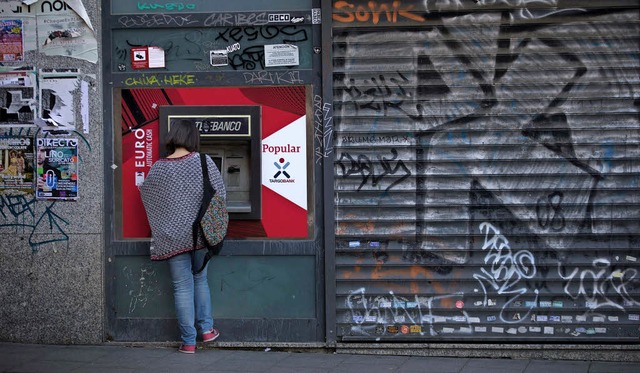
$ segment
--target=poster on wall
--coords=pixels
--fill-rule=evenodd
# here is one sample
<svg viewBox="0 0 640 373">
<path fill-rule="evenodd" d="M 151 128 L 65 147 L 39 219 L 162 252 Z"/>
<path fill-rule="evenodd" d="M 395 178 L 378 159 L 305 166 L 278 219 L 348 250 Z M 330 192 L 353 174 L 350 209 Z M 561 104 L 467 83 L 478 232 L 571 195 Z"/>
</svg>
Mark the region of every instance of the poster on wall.
<svg viewBox="0 0 640 373">
<path fill-rule="evenodd" d="M 21 36 L 22 60 L 16 62 L 21 63 L 26 60 L 24 54 L 29 51 L 33 51 L 37 50 L 36 14 L 37 6 L 29 6 L 18 0 L 0 0 L 0 25 L 2 21 L 14 21 L 19 20 L 21 24 Z M 5 51 L 4 46 L 0 46 L 0 51 Z"/>
<path fill-rule="evenodd" d="M 79 82 L 77 69 L 60 70 L 54 70 L 50 69 L 41 71 L 40 82 L 40 117 L 49 125 L 61 129 L 75 129 L 75 123 L 76 119 L 74 107 L 74 91 L 79 90 Z"/>
<path fill-rule="evenodd" d="M 33 193 L 34 183 L 34 149 L 32 137 L 26 136 L 0 136 L 0 192 L 17 191 L 28 193 Z"/>
<path fill-rule="evenodd" d="M 33 124 L 36 110 L 37 112 L 35 71 L 14 71 L 12 72 L 0 73 L 0 126 L 8 124 L 14 125 L 19 124 Z"/>
<path fill-rule="evenodd" d="M 36 197 L 39 199 L 58 199 L 73 200 L 78 198 L 78 138 L 37 138 L 36 143 Z"/>
<path fill-rule="evenodd" d="M 89 61 L 96 64 L 98 57 L 98 45 L 97 40 L 92 29 L 78 13 L 71 9 L 66 7 L 61 10 L 49 9 L 48 7 L 42 6 L 43 11 L 38 13 L 37 20 L 38 39 L 39 51 L 44 54 L 50 56 L 54 55 L 69 56 Z"/>
<path fill-rule="evenodd" d="M 23 39 L 23 29 L 22 20 L 18 19 L 6 19 L 4 20 L 0 19 L 0 62 L 19 62 L 23 61 L 24 52 Z"/>
<path fill-rule="evenodd" d="M 288 200 L 289 202 L 302 209 L 307 210 L 307 160 L 306 137 L 306 116 L 302 116 L 286 126 L 262 140 L 262 185 Z"/>
</svg>

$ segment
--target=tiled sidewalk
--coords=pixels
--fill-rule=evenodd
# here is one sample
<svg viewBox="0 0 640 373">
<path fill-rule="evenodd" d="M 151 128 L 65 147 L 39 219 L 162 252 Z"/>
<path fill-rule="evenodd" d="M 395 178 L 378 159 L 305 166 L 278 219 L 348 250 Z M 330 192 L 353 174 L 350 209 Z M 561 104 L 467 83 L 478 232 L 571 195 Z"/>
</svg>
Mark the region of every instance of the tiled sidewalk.
<svg viewBox="0 0 640 373">
<path fill-rule="evenodd" d="M 76 373 L 98 373 L 228 372 L 324 372 L 375 373 L 379 372 L 452 373 L 628 373 L 640 373 L 640 363 L 498 359 L 419 357 L 399 356 L 359 355 L 307 352 L 300 353 L 269 351 L 253 351 L 209 348 L 199 349 L 192 355 L 178 353 L 175 347 L 127 347 L 119 345 L 77 346 L 40 345 L 0 343 L 0 372 L 13 373 Z"/>
</svg>

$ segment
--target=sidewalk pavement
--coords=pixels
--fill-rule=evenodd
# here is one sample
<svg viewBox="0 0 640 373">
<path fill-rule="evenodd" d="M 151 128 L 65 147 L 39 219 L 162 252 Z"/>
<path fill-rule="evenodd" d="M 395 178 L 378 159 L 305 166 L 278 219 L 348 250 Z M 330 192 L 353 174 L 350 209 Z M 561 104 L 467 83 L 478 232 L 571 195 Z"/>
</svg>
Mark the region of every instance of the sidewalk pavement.
<svg viewBox="0 0 640 373">
<path fill-rule="evenodd" d="M 198 348 L 195 354 L 178 353 L 176 347 L 134 347 L 108 344 L 91 346 L 75 345 L 41 345 L 6 343 L 0 342 L 0 372 L 13 373 L 77 373 L 110 373 L 217 372 L 289 372 L 293 373 L 324 372 L 375 373 L 379 372 L 452 373 L 630 373 L 640 373 L 640 363 L 588 361 L 553 361 L 547 360 L 459 358 L 361 355 L 340 354 L 319 352 L 292 352 L 206 348 Z"/>
</svg>

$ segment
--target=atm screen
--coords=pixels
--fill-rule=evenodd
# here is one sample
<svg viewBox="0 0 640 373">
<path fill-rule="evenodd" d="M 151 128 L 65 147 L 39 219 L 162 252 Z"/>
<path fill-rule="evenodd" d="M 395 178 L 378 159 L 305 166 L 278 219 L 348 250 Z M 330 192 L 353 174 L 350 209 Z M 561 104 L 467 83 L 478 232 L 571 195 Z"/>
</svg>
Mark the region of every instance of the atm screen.
<svg viewBox="0 0 640 373">
<path fill-rule="evenodd" d="M 218 170 L 222 170 L 223 157 L 215 155 L 211 155 L 211 157 L 214 162 L 218 168 Z"/>
</svg>

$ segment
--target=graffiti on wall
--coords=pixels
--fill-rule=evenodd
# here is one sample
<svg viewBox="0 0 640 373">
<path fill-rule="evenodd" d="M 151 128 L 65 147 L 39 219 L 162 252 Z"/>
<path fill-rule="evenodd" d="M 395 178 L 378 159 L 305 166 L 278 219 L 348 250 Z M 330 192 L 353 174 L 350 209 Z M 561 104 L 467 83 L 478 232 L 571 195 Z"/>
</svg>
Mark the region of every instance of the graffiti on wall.
<svg viewBox="0 0 640 373">
<path fill-rule="evenodd" d="M 133 33 L 128 29 L 115 30 L 113 48 L 114 65 L 120 71 L 127 71 L 131 65 L 130 56 L 132 47 L 143 46 L 156 46 L 162 48 L 168 69 L 174 71 L 219 71 L 210 62 L 210 51 L 221 50 L 228 51 L 228 67 L 233 70 L 250 72 L 265 70 L 265 45 L 274 44 L 289 44 L 298 46 L 300 51 L 310 50 L 311 37 L 309 27 L 297 25 L 280 25 L 217 27 L 208 27 L 196 21 L 189 22 L 180 15 L 166 15 L 151 15 L 152 19 L 171 17 L 172 21 L 167 23 L 174 25 L 183 24 L 190 27 L 165 29 L 138 29 Z M 284 81 L 271 83 L 285 84 L 296 77 L 284 73 L 279 75 L 265 74 L 273 79 L 278 77 Z M 311 61 L 311 54 L 300 53 L 300 66 L 309 68 Z M 140 25 L 129 17 L 122 26 L 134 27 Z"/>
<path fill-rule="evenodd" d="M 0 195 L 0 231 L 4 233 L 11 233 L 21 237 L 28 237 L 27 243 L 34 253 L 40 250 L 62 244 L 68 247 L 69 243 L 69 235 L 68 231 L 71 223 L 70 218 L 60 211 L 60 204 L 66 202 L 37 200 L 34 193 L 13 193 L 9 191 Z M 11 127 L 4 134 L 18 136 L 43 136 L 36 128 L 26 127 Z M 75 131 L 68 131 L 78 137 L 87 147 L 90 152 L 92 148 L 82 133 Z"/>
<path fill-rule="evenodd" d="M 545 1 L 452 1 L 334 2 L 334 110 L 337 256 L 341 258 L 337 274 L 339 280 L 360 280 L 369 285 L 362 287 L 339 286 L 338 324 L 340 334 L 390 337 L 466 335 L 479 338 L 542 335 L 561 338 L 637 337 L 640 308 L 638 265 L 640 221 L 639 74 L 640 60 L 637 4 L 622 1 L 618 9 L 576 8 L 561 0 Z M 402 29 L 387 27 L 399 23 L 413 26 Z M 356 28 L 363 24 L 376 27 Z"/>
</svg>

